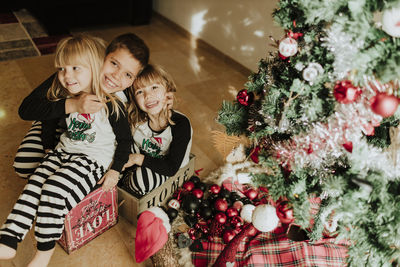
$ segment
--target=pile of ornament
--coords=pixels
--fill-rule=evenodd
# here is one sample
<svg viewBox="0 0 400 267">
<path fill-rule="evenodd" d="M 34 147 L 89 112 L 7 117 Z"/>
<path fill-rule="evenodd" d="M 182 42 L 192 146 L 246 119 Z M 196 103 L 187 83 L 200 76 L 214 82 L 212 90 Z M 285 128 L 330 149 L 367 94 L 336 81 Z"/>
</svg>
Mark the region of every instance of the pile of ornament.
<svg viewBox="0 0 400 267">
<path fill-rule="evenodd" d="M 191 251 L 199 251 L 199 241 L 214 241 L 218 238 L 222 238 L 223 242 L 227 244 L 251 222 L 257 230 L 264 232 L 272 231 L 278 227 L 285 229 L 294 221 L 293 212 L 288 201 L 280 200 L 275 202 L 269 197 L 267 188 L 262 187 L 256 188 L 249 185 L 234 184 L 230 181 L 224 182 L 221 186 L 217 184 L 208 184 L 201 182 L 197 176 L 193 176 L 175 191 L 172 198 L 168 202 L 168 206 L 166 211 L 171 222 L 181 213 L 185 223 L 190 227 L 187 233 L 190 239 L 196 242 L 197 246 L 191 247 Z M 184 241 L 178 239 L 178 246 L 181 247 L 179 243 Z"/>
</svg>

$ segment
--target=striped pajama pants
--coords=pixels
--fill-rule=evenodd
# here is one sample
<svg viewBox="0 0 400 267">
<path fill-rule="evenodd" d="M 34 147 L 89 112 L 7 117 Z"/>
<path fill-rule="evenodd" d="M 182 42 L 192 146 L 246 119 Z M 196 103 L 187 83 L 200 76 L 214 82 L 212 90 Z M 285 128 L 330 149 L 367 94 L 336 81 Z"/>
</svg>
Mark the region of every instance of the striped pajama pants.
<svg viewBox="0 0 400 267">
<path fill-rule="evenodd" d="M 30 129 L 24 138 L 17 151 L 13 166 L 17 174 L 22 178 L 28 178 L 35 170 L 39 165 L 45 155 L 41 138 L 42 127 L 42 123 L 39 121 L 34 121 Z M 58 142 L 60 134 L 64 131 L 61 127 L 57 129 L 56 139 Z"/>
<path fill-rule="evenodd" d="M 42 127 L 40 121 L 35 121 L 25 137 L 24 138 L 17 152 L 13 165 L 16 172 L 21 178 L 28 178 L 35 170 L 39 165 L 45 154 L 41 139 L 41 131 Z M 124 173 L 119 185 L 131 192 L 137 195 L 144 195 L 158 187 L 170 177 L 162 175 L 155 172 L 148 168 L 139 166 L 137 167 L 129 168 Z M 136 153 L 141 153 L 138 147 L 134 146 L 133 151 Z M 62 132 L 61 128 L 57 129 L 58 135 Z"/>
<path fill-rule="evenodd" d="M 139 166 L 135 166 L 127 169 L 123 174 L 123 176 L 120 182 L 120 185 L 132 193 L 139 196 L 144 195 L 150 192 L 159 186 L 166 181 L 169 177 L 155 172 L 148 168 Z M 133 148 L 134 152 L 132 153 L 140 153 L 139 149 L 135 144 Z"/>
<path fill-rule="evenodd" d="M 97 183 L 102 177 L 104 173 L 104 168 L 95 161 L 83 154 L 74 154 L 66 153 L 61 149 L 57 149 L 44 157 L 43 161 L 33 174 L 29 178 L 25 187 L 4 224 L 0 230 L 0 243 L 16 249 L 18 242 L 22 241 L 31 228 L 36 218 L 35 231 L 35 236 L 37 240 L 37 246 L 38 250 L 46 251 L 52 249 L 55 245 L 55 241 L 61 237 L 64 225 L 64 220 L 67 213 L 73 208 L 87 195 L 93 190 Z"/>
</svg>

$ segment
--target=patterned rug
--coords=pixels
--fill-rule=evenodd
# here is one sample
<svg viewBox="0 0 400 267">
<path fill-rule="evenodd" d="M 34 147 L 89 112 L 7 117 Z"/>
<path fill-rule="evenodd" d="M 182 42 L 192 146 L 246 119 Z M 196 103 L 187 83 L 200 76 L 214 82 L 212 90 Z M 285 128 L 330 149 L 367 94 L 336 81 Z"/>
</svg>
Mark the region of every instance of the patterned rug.
<svg viewBox="0 0 400 267">
<path fill-rule="evenodd" d="M 20 10 L 0 13 L 0 61 L 12 60 L 20 58 L 37 56 L 55 53 L 56 46 L 59 40 L 69 35 L 68 33 L 64 34 L 49 36 L 46 30 L 34 16 L 26 9 L 22 9 Z"/>
</svg>

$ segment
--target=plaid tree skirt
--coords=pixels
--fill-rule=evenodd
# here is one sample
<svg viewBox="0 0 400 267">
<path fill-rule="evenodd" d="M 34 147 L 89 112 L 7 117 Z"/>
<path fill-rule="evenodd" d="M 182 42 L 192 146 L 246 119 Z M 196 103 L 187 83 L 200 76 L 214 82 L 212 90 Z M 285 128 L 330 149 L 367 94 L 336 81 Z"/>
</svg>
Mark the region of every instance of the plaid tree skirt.
<svg viewBox="0 0 400 267">
<path fill-rule="evenodd" d="M 236 256 L 236 262 L 238 266 L 331 266 L 346 266 L 347 248 L 349 243 L 345 242 L 339 242 L 334 238 L 326 238 L 314 243 L 306 241 L 293 241 L 287 238 L 286 233 L 264 233 L 260 232 L 252 237 L 245 237 L 238 249 Z M 221 238 L 217 238 L 214 242 L 203 242 L 204 252 L 192 252 L 192 263 L 196 266 L 210 266 L 215 262 L 219 255 L 223 250 L 225 246 Z"/>
</svg>

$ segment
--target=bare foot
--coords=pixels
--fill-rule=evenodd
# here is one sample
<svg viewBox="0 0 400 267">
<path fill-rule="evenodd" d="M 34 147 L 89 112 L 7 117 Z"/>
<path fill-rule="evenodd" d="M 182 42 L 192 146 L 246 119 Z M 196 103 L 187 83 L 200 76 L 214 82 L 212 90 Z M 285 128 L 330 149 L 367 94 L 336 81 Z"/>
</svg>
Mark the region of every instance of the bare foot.
<svg viewBox="0 0 400 267">
<path fill-rule="evenodd" d="M 15 257 L 16 251 L 16 250 L 3 244 L 0 244 L 0 259 L 11 259 Z"/>
<path fill-rule="evenodd" d="M 47 251 L 40 251 L 38 250 L 35 255 L 31 262 L 29 263 L 27 267 L 46 267 L 48 264 L 54 252 L 55 248 L 52 249 Z"/>
</svg>

